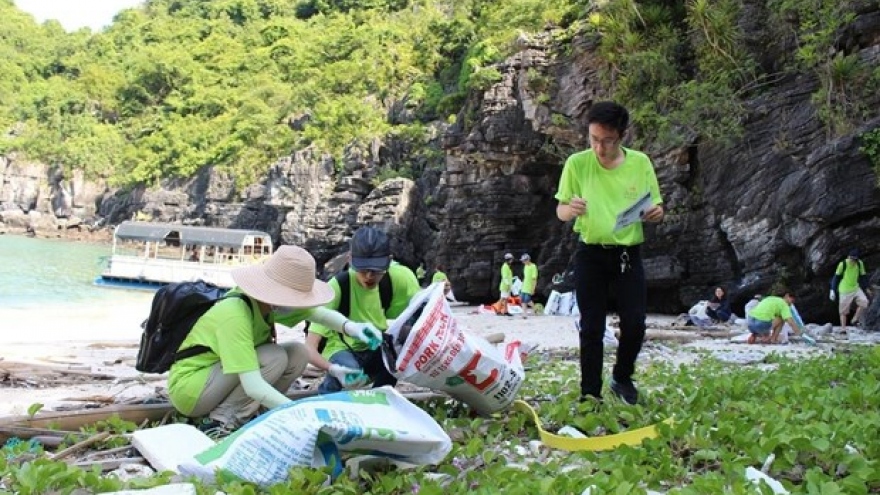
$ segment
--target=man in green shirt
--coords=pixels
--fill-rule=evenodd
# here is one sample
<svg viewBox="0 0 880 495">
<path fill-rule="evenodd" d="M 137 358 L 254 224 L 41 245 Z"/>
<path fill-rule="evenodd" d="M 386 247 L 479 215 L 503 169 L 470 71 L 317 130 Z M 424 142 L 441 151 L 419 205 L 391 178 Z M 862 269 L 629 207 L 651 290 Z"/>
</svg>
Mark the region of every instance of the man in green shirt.
<svg viewBox="0 0 880 495">
<path fill-rule="evenodd" d="M 791 307 L 796 297 L 790 290 L 782 289 L 778 292 L 783 296 L 769 296 L 764 298 L 747 313 L 747 323 L 750 334 L 748 343 L 777 343 L 779 334 L 786 321 L 797 335 L 801 335 L 803 339 L 809 343 L 816 343 L 813 339 L 804 333 L 804 329 L 798 322 L 794 316 Z"/>
<path fill-rule="evenodd" d="M 611 391 L 627 403 L 634 404 L 638 401 L 638 392 L 632 380 L 636 361 L 644 340 L 647 297 L 646 282 L 640 247 L 644 240 L 642 222 L 660 222 L 664 215 L 658 183 L 651 160 L 643 153 L 623 147 L 621 143 L 629 123 L 628 111 L 618 103 L 605 101 L 593 104 L 587 115 L 588 130 L 591 149 L 573 154 L 565 162 L 556 196 L 558 218 L 565 222 L 575 219 L 573 229 L 580 237 L 575 257 L 576 297 L 580 313 L 580 338 L 581 396 L 601 400 L 603 356 L 603 342 L 609 293 L 614 286 L 620 321 L 620 341 L 612 374 Z M 649 204 L 629 215 L 622 215 L 636 206 L 646 194 Z M 631 221 L 634 215 L 639 221 Z"/>
<path fill-rule="evenodd" d="M 421 289 L 413 271 L 403 265 L 390 263 L 391 257 L 390 241 L 386 233 L 372 227 L 361 227 L 353 234 L 350 250 L 351 262 L 347 271 L 348 309 L 340 308 L 342 293 L 338 275 L 329 281 L 329 285 L 333 292 L 333 298 L 325 307 L 335 313 L 342 310 L 341 317 L 358 322 L 356 325 L 384 332 L 388 327 L 388 319 L 396 318 L 407 308 L 410 299 Z M 311 364 L 329 372 L 318 389 L 321 394 L 336 392 L 353 384 L 344 377 L 361 371 L 367 375 L 375 387 L 396 384 L 396 378 L 385 368 L 379 344 L 381 340 L 368 344 L 362 339 L 350 339 L 346 335 L 322 325 L 312 325 L 306 338 Z M 391 297 L 387 308 L 383 307 L 379 285 L 386 276 L 390 279 Z M 323 350 L 318 352 L 323 339 L 325 343 Z"/>
<path fill-rule="evenodd" d="M 445 268 L 439 264 L 435 266 L 435 270 L 431 280 L 431 284 L 440 282 L 444 282 L 444 295 L 449 299 L 451 291 L 451 283 L 443 270 Z"/>
<path fill-rule="evenodd" d="M 868 279 L 864 264 L 859 258 L 860 254 L 859 249 L 852 249 L 849 253 L 847 258 L 839 263 L 831 282 L 831 289 L 829 297 L 833 302 L 839 293 L 839 311 L 841 326 L 841 330 L 845 332 L 847 328 L 847 319 L 851 306 L 855 301 L 857 308 L 852 320 L 854 325 L 861 321 L 861 316 L 868 306 L 868 299 L 866 295 L 868 283 Z"/>
<path fill-rule="evenodd" d="M 497 305 L 498 307 L 497 315 L 511 316 L 508 310 L 508 300 L 511 295 L 513 280 L 513 275 L 511 265 L 514 261 L 514 257 L 512 253 L 505 253 L 503 263 L 501 269 L 499 289 L 500 294 L 500 298 Z"/>
<path fill-rule="evenodd" d="M 538 278 L 538 272 L 537 265 L 532 262 L 529 254 L 522 254 L 520 261 L 524 264 L 523 273 L 523 283 L 520 294 L 522 304 L 527 314 L 533 311 L 534 306 L 533 297 L 535 292 Z"/>
</svg>

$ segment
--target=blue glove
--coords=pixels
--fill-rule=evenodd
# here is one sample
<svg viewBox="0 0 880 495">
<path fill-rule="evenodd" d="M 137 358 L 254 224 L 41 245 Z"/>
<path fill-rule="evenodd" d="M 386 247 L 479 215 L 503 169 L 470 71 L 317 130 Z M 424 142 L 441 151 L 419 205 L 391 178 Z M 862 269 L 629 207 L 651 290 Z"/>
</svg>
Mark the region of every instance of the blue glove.
<svg viewBox="0 0 880 495">
<path fill-rule="evenodd" d="M 369 377 L 360 369 L 349 368 L 338 364 L 332 364 L 328 370 L 328 373 L 335 378 L 342 384 L 344 388 L 361 388 L 369 382 Z"/>
<path fill-rule="evenodd" d="M 371 350 L 379 348 L 382 342 L 382 333 L 370 323 L 365 323 L 349 321 L 344 324 L 344 330 L 346 334 L 363 342 L 368 345 Z"/>
</svg>

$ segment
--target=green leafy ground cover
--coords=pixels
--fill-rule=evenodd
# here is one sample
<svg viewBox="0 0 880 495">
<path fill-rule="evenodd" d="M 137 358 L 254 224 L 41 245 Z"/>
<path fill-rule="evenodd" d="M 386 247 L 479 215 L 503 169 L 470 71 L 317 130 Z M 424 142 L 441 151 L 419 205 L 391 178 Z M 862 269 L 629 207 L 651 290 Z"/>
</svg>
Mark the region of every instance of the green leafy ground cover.
<svg viewBox="0 0 880 495">
<path fill-rule="evenodd" d="M 572 353 L 532 356 L 521 396 L 535 406 L 549 431 L 571 424 L 592 435 L 610 434 L 655 423 L 672 416 L 676 424 L 660 427 L 662 436 L 637 446 L 596 453 L 551 451 L 536 444 L 537 431 L 521 413 L 504 413 L 491 418 L 473 418 L 463 406 L 442 399 L 423 405 L 454 438 L 453 450 L 441 465 L 413 470 L 362 474 L 357 480 L 343 477 L 324 487 L 325 470 L 292 469 L 290 482 L 264 490 L 234 481 L 217 486 L 198 485 L 199 493 L 212 494 L 218 489 L 230 494 L 272 493 L 359 494 L 465 494 L 580 494 L 590 485 L 595 493 L 645 493 L 648 489 L 677 494 L 734 493 L 772 493 L 767 486 L 754 487 L 744 477 L 746 467 L 760 468 L 771 455 L 776 457 L 767 474 L 783 482 L 793 493 L 830 494 L 880 493 L 880 441 L 880 347 L 837 348 L 836 352 L 799 361 L 772 353 L 761 364 L 746 366 L 725 364 L 705 355 L 692 366 L 655 362 L 642 366 L 639 383 L 645 397 L 644 404 L 632 407 L 610 398 L 601 406 L 577 402 L 578 368 Z M 22 445 L 5 449 L 0 461 L 3 493 L 61 493 L 110 491 L 126 485 L 118 480 L 52 461 Z M 96 426 L 94 430 L 129 431 L 136 426 L 112 420 Z M 135 488 L 168 483 L 168 475 L 127 484 Z M 445 479 L 432 479 L 429 473 L 445 473 Z"/>
</svg>

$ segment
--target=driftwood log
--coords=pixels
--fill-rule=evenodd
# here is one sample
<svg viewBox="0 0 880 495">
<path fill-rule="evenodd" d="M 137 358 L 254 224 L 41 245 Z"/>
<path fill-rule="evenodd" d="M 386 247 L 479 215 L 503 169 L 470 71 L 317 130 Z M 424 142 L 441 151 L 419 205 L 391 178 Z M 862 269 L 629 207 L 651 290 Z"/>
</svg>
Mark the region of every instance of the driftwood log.
<svg viewBox="0 0 880 495">
<path fill-rule="evenodd" d="M 158 404 L 126 405 L 112 405 L 105 407 L 84 410 L 55 412 L 51 411 L 40 412 L 34 416 L 23 415 L 0 417 L 0 440 L 4 441 L 13 436 L 26 439 L 39 435 L 46 435 L 58 429 L 58 434 L 62 436 L 76 431 L 85 426 L 116 416 L 123 420 L 140 424 L 159 421 L 175 412 L 173 408 L 168 402 Z M 433 392 L 402 392 L 403 396 L 412 401 L 424 401 L 437 398 L 449 398 L 445 395 Z M 289 392 L 287 396 L 294 400 L 318 395 L 317 390 L 298 390 Z"/>
</svg>

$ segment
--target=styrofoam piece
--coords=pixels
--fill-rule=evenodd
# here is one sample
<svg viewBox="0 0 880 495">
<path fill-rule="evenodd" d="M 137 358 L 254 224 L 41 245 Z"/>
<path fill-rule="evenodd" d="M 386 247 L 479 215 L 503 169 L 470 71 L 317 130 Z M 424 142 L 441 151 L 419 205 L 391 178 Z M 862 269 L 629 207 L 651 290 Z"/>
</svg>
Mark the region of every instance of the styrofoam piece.
<svg viewBox="0 0 880 495">
<path fill-rule="evenodd" d="M 196 495 L 197 493 L 195 486 L 190 483 L 177 483 L 151 488 L 152 489 L 134 490 L 127 490 L 107 493 L 104 495 Z"/>
<path fill-rule="evenodd" d="M 131 434 L 131 443 L 150 464 L 154 468 L 158 471 L 172 471 L 179 474 L 178 466 L 183 462 L 190 461 L 193 456 L 211 447 L 215 444 L 209 437 L 192 425 L 177 423 L 136 431 Z"/>
<path fill-rule="evenodd" d="M 588 438 L 582 432 L 575 428 L 571 426 L 564 426 L 558 430 L 557 435 L 562 436 L 566 436 L 574 438 Z"/>
<path fill-rule="evenodd" d="M 775 495 L 788 495 L 789 493 L 780 482 L 770 477 L 757 469 L 750 466 L 746 470 L 746 478 L 756 485 L 759 485 L 761 481 L 765 482 L 772 490 Z"/>
</svg>

